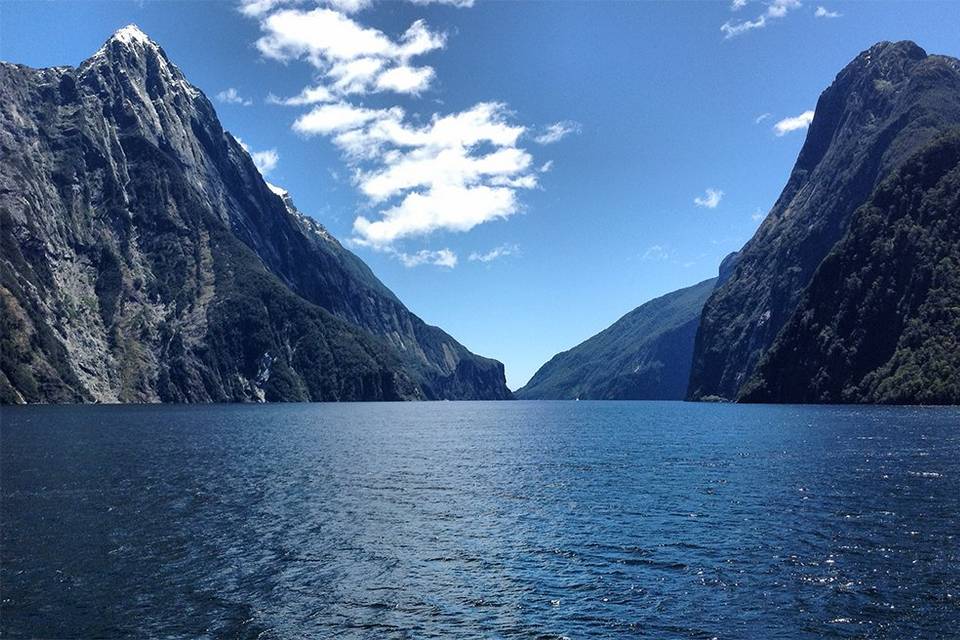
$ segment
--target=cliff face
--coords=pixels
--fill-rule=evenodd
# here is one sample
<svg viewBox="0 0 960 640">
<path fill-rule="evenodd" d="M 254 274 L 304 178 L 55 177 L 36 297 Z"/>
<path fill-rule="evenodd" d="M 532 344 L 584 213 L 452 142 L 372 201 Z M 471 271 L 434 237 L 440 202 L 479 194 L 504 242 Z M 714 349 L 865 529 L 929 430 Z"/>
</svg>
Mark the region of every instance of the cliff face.
<svg viewBox="0 0 960 640">
<path fill-rule="evenodd" d="M 265 183 L 246 152 L 221 126 L 210 103 L 167 58 L 162 49 L 134 27 L 126 27 L 77 68 L 34 69 L 0 62 L 0 211 L 2 334 L 0 338 L 0 397 L 6 402 L 321 400 L 509 397 L 500 363 L 475 356 L 441 330 L 417 319 L 362 263 L 316 223 L 298 212 Z"/>
<path fill-rule="evenodd" d="M 855 213 L 850 229 L 817 270 L 801 302 L 743 390 L 740 399 L 751 402 L 844 402 L 949 404 L 960 403 L 960 128 L 933 140 L 876 189 L 867 203 Z"/>
<path fill-rule="evenodd" d="M 689 378 L 694 339 L 703 305 L 718 280 L 714 278 L 647 302 L 624 316 L 608 328 L 572 349 L 557 355 L 539 369 L 526 386 L 515 393 L 519 399 L 620 399 L 683 400 Z"/>
<path fill-rule="evenodd" d="M 761 227 L 738 255 L 732 271 L 706 302 L 697 334 L 689 391 L 692 400 L 714 395 L 736 400 L 760 361 L 797 308 L 819 265 L 847 232 L 854 212 L 864 204 L 879 184 L 889 177 L 922 147 L 960 121 L 960 64 L 951 57 L 929 56 L 912 42 L 878 43 L 851 62 L 820 97 L 805 143 L 785 188 Z"/>
</svg>

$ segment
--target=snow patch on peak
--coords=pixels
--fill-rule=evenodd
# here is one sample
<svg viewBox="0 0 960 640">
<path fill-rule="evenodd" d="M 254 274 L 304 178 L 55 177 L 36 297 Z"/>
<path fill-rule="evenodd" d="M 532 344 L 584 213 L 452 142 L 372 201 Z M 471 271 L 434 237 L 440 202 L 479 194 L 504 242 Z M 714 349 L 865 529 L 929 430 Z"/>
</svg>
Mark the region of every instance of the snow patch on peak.
<svg viewBox="0 0 960 640">
<path fill-rule="evenodd" d="M 112 40 L 116 40 L 126 44 L 130 44 L 136 42 L 144 44 L 152 44 L 151 39 L 135 24 L 129 24 L 115 32 L 111 38 Z"/>
<path fill-rule="evenodd" d="M 265 181 L 266 184 L 271 191 L 275 194 L 281 197 L 284 197 L 289 195 L 288 191 L 278 186 L 274 185 L 267 181 Z"/>
</svg>

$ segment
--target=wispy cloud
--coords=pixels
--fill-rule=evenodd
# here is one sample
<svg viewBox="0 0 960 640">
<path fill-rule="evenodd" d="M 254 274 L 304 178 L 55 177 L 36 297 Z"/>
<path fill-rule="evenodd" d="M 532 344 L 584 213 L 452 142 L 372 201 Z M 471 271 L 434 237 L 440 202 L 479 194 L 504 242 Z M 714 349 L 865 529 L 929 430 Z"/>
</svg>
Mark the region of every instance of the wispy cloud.
<svg viewBox="0 0 960 640">
<path fill-rule="evenodd" d="M 449 268 L 453 268 L 458 264 L 458 259 L 455 253 L 449 249 L 446 248 L 437 250 L 429 250 L 425 249 L 412 253 L 395 252 L 394 254 L 401 262 L 405 266 L 409 268 L 427 264 Z"/>
<path fill-rule="evenodd" d="M 542 133 L 534 137 L 535 142 L 542 145 L 546 145 L 556 143 L 571 134 L 579 133 L 581 129 L 580 124 L 576 122 L 567 120 L 569 121 L 560 121 L 547 126 Z"/>
<path fill-rule="evenodd" d="M 772 114 L 768 112 L 760 115 L 755 118 L 755 124 L 759 124 L 770 118 Z"/>
<path fill-rule="evenodd" d="M 752 20 L 747 19 L 739 21 L 727 21 L 720 28 L 726 40 L 749 32 L 766 27 L 771 20 L 784 18 L 788 12 L 801 6 L 800 0 L 773 0 L 766 5 L 766 11 Z M 731 8 L 742 8 L 746 3 L 739 4 L 735 0 Z"/>
<path fill-rule="evenodd" d="M 762 220 L 765 216 L 761 209 L 762 208 L 757 207 L 751 215 L 751 219 L 755 221 Z"/>
<path fill-rule="evenodd" d="M 244 14 L 251 17 L 258 17 L 281 7 L 305 4 L 305 0 L 240 0 L 240 11 Z M 314 0 L 314 4 L 326 6 L 339 12 L 347 14 L 357 13 L 372 6 L 374 0 Z M 424 6 L 432 4 L 453 6 L 460 8 L 468 8 L 474 5 L 475 0 L 408 0 L 411 4 Z"/>
<path fill-rule="evenodd" d="M 653 245 L 648 247 L 641 256 L 641 260 L 648 261 L 664 261 L 669 259 L 669 253 L 662 245 Z"/>
<path fill-rule="evenodd" d="M 519 254 L 519 247 L 516 245 L 508 245 L 504 244 L 485 253 L 474 252 L 469 255 L 468 261 L 478 261 L 484 263 L 488 263 L 503 257 Z"/>
<path fill-rule="evenodd" d="M 242 139 L 235 137 L 236 141 L 251 157 L 255 165 L 262 175 L 265 176 L 271 172 L 277 165 L 279 161 L 279 155 L 276 149 L 272 149 L 260 151 L 252 150 Z"/>
<path fill-rule="evenodd" d="M 737 11 L 741 9 L 747 5 L 748 0 L 732 0 L 730 7 L 730 11 Z"/>
<path fill-rule="evenodd" d="M 432 4 L 453 6 L 459 8 L 469 8 L 475 5 L 475 0 L 409 0 L 412 4 L 419 5 L 430 5 Z"/>
<path fill-rule="evenodd" d="M 396 41 L 378 29 L 364 26 L 344 14 L 329 8 L 318 7 L 308 11 L 295 8 L 282 9 L 261 18 L 260 25 L 264 34 L 256 42 L 257 49 L 267 58 L 283 61 L 303 58 L 324 75 L 327 90 L 342 96 L 387 91 L 416 95 L 429 87 L 435 71 L 429 66 L 413 66 L 412 59 L 442 48 L 445 44 L 446 35 L 432 31 L 423 20 L 416 20 Z"/>
<path fill-rule="evenodd" d="M 250 154 L 254 162 L 261 174 L 266 175 L 272 171 L 277 165 L 279 161 L 279 155 L 275 149 L 268 149 L 270 150 L 259 151 L 255 151 Z"/>
<path fill-rule="evenodd" d="M 724 191 L 712 188 L 707 188 L 704 196 L 699 196 L 694 198 L 694 202 L 696 206 L 702 207 L 710 209 L 714 209 L 719 205 L 724 195 Z"/>
<path fill-rule="evenodd" d="M 797 116 L 784 118 L 776 123 L 773 128 L 777 136 L 779 137 L 796 130 L 806 129 L 814 118 L 814 110 L 808 110 Z"/>
<path fill-rule="evenodd" d="M 838 18 L 843 15 L 838 12 L 829 10 L 822 6 L 818 6 L 814 13 L 815 17 L 820 18 Z"/>
<path fill-rule="evenodd" d="M 267 102 L 271 104 L 276 104 L 288 106 L 303 106 L 321 103 L 337 101 L 337 99 L 329 89 L 323 86 L 311 86 L 303 89 L 298 95 L 286 98 L 280 98 L 271 93 L 267 97 Z"/>
<path fill-rule="evenodd" d="M 231 87 L 217 93 L 215 97 L 217 101 L 226 104 L 233 104 L 245 106 L 250 106 L 252 101 L 241 96 L 236 88 Z"/>
</svg>

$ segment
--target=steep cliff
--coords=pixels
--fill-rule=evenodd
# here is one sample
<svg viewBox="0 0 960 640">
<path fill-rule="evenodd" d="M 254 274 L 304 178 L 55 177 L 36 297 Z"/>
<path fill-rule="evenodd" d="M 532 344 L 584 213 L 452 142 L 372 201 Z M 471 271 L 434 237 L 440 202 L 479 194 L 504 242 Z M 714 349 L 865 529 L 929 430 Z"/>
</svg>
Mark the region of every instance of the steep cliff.
<svg viewBox="0 0 960 640">
<path fill-rule="evenodd" d="M 866 202 L 876 187 L 895 172 L 906 160 L 938 135 L 960 122 L 960 63 L 952 58 L 928 55 L 912 42 L 881 43 L 870 48 L 850 63 L 820 97 L 807 137 L 785 189 L 760 228 L 739 254 L 731 276 L 717 288 L 705 305 L 697 335 L 689 391 L 693 400 L 714 395 L 736 400 L 758 363 L 794 313 L 818 266 L 847 232 L 854 211 Z"/>
<path fill-rule="evenodd" d="M 740 400 L 752 402 L 807 402 L 960 404 L 960 128 L 933 141 L 878 187 L 867 203 L 856 212 L 848 232 L 818 268 L 802 300 L 742 392 Z"/>
<path fill-rule="evenodd" d="M 221 126 L 209 101 L 185 79 L 159 46 L 132 25 L 119 31 L 78 68 L 35 69 L 0 62 L 0 210 L 2 333 L 0 337 L 0 397 L 6 402 L 31 402 L 410 399 L 414 398 L 509 398 L 501 363 L 473 355 L 440 329 L 427 325 L 408 310 L 357 257 L 346 250 L 320 225 L 300 213 L 265 183 L 246 152 Z"/>
</svg>

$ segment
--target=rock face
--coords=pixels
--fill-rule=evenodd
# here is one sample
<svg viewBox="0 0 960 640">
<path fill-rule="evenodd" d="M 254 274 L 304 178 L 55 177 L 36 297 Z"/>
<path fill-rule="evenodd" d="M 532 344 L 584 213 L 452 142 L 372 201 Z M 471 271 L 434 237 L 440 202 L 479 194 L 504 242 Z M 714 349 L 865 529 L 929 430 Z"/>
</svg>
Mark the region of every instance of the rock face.
<svg viewBox="0 0 960 640">
<path fill-rule="evenodd" d="M 570 350 L 557 355 L 539 369 L 526 386 L 515 393 L 519 399 L 600 399 L 679 400 L 684 398 L 689 378 L 694 340 L 702 308 L 718 280 L 714 278 L 652 300 L 631 311 L 605 330 Z"/>
<path fill-rule="evenodd" d="M 960 61 L 942 56 L 930 56 L 912 42 L 877 43 L 850 63 L 820 97 L 802 150 L 784 190 L 765 221 L 737 257 L 730 276 L 715 290 L 705 305 L 697 335 L 689 391 L 690 399 L 718 396 L 729 399 L 762 397 L 771 401 L 838 398 L 833 391 L 823 393 L 815 383 L 810 396 L 785 391 L 786 380 L 793 384 L 806 384 L 802 376 L 783 378 L 783 385 L 768 378 L 745 391 L 761 360 L 795 317 L 820 265 L 846 234 L 876 232 L 872 226 L 851 226 L 855 211 L 885 182 L 932 140 L 960 122 Z M 795 362 L 786 350 L 789 341 L 786 337 L 766 367 L 781 366 L 788 370 Z M 865 387 L 850 394 L 850 400 L 890 399 L 894 396 Z M 860 254 L 861 268 L 877 268 L 873 262 L 885 254 L 879 251 Z M 844 333 L 855 326 L 844 324 L 836 341 L 859 340 L 860 336 Z M 923 219 L 925 225 L 946 212 L 930 210 Z M 890 331 L 888 338 L 896 336 L 896 327 L 876 326 L 874 332 Z M 909 268 L 904 254 L 895 254 L 900 268 Z M 863 309 L 861 329 L 873 321 Z M 909 394 L 898 397 L 899 401 L 920 401 Z M 850 242 L 868 243 L 872 240 L 866 236 Z"/>
<path fill-rule="evenodd" d="M 741 393 L 741 400 L 753 402 L 890 403 L 960 404 L 960 127 L 929 144 L 878 187 L 865 205 L 856 211 L 848 233 L 819 266 L 801 302 Z"/>
<path fill-rule="evenodd" d="M 357 257 L 265 183 L 246 152 L 220 124 L 211 104 L 143 33 L 133 26 L 118 31 L 96 54 L 76 68 L 35 69 L 0 62 L 0 240 L 3 254 L 0 263 L 0 398 L 5 402 L 151 402 L 443 399 L 509 399 L 501 363 L 476 356 L 439 329 L 415 317 Z"/>
</svg>

